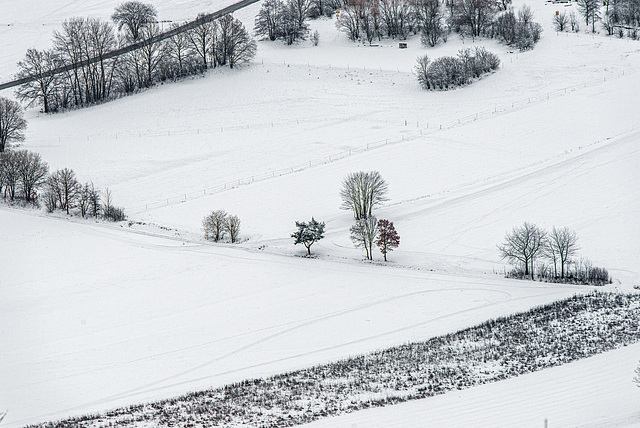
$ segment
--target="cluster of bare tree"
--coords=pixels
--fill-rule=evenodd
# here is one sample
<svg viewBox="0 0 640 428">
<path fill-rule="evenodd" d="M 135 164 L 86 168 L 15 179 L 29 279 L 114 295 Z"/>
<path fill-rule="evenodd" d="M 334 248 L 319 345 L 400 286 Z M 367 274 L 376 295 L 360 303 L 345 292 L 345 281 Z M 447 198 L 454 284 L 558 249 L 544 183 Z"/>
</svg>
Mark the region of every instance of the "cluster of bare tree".
<svg viewBox="0 0 640 428">
<path fill-rule="evenodd" d="M 525 277 L 535 278 L 535 261 L 542 260 L 537 270 L 538 279 L 557 282 L 575 282 L 600 285 L 610 282 L 610 278 L 606 269 L 594 267 L 586 259 L 573 260 L 579 248 L 577 243 L 578 239 L 576 232 L 566 227 L 560 228 L 553 227 L 550 233 L 532 223 L 526 222 L 521 226 L 514 227 L 512 231 L 506 234 L 504 242 L 498 246 L 502 258 L 517 266 L 508 276 L 524 278 Z"/>
<path fill-rule="evenodd" d="M 112 197 L 109 189 L 106 189 L 106 196 L 104 206 L 102 206 L 100 192 L 89 182 L 82 184 L 77 180 L 75 172 L 69 168 L 64 168 L 51 173 L 48 177 L 45 183 L 44 202 L 45 206 L 49 212 L 54 212 L 57 208 L 69 214 L 71 209 L 78 208 L 82 217 L 89 215 L 97 218 L 101 212 L 108 218 L 114 217 L 112 216 L 114 208 L 111 202 Z M 124 221 L 124 215 L 120 218 Z"/>
<path fill-rule="evenodd" d="M 511 8 L 497 17 L 494 22 L 492 29 L 493 36 L 504 43 L 515 47 L 522 51 L 532 49 L 539 40 L 542 32 L 541 25 L 533 21 L 533 12 L 529 6 L 524 5 L 516 12 Z"/>
<path fill-rule="evenodd" d="M 112 16 L 113 23 L 95 18 L 74 18 L 64 21 L 60 31 L 54 31 L 53 49 L 44 50 L 29 49 L 22 61 L 18 63 L 19 70 L 17 78 L 35 75 L 36 79 L 19 87 L 16 94 L 23 100 L 42 105 L 44 113 L 93 103 L 150 86 L 157 81 L 175 78 L 197 73 L 209 67 L 227 65 L 232 68 L 237 64 L 251 60 L 255 54 L 256 45 L 240 21 L 228 15 L 162 41 L 153 41 L 161 30 L 156 21 L 156 12 L 153 6 L 131 0 L 118 6 Z M 118 57 L 105 59 L 105 55 L 116 48 L 147 40 L 140 48 Z M 51 75 L 51 70 L 68 65 L 69 70 L 63 74 Z M 95 58 L 99 59 L 95 62 L 88 61 Z"/>
<path fill-rule="evenodd" d="M 428 11 L 428 7 L 422 7 L 419 3 L 425 3 L 430 0 L 418 0 L 414 2 L 403 0 L 350 0 L 345 2 L 341 9 L 336 22 L 336 26 L 347 34 L 350 39 L 355 41 L 360 39 L 367 40 L 370 44 L 376 39 L 380 40 L 385 37 L 405 39 L 410 32 L 419 30 L 425 22 L 420 20 L 429 18 L 424 14 Z M 434 0 L 437 4 L 439 0 Z"/>
<path fill-rule="evenodd" d="M 0 192 L 3 198 L 12 201 L 16 199 L 22 199 L 27 202 L 32 202 L 37 200 L 37 192 L 45 182 L 48 174 L 48 164 L 44 162 L 39 154 L 24 150 L 6 151 L 0 154 Z"/>
<path fill-rule="evenodd" d="M 40 200 L 39 191 L 44 190 L 44 203 L 48 212 L 54 212 L 57 208 L 70 214 L 72 210 L 77 209 L 83 218 L 88 215 L 96 218 L 100 216 L 105 219 L 115 221 L 121 221 L 126 219 L 123 209 L 112 205 L 112 192 L 106 188 L 103 204 L 100 191 L 94 187 L 93 183 L 88 183 L 81 184 L 77 179 L 74 171 L 66 168 L 58 170 L 50 174 L 48 164 L 44 162 L 39 154 L 25 150 L 9 151 L 0 154 L 0 193 L 5 200 L 14 201 L 18 199 L 38 205 Z"/>
<path fill-rule="evenodd" d="M 350 229 L 351 239 L 356 246 L 365 249 L 366 258 L 372 261 L 372 249 L 374 244 L 378 246 L 386 262 L 388 253 L 399 245 L 399 237 L 392 222 L 384 219 L 377 220 L 373 213 L 374 208 L 387 200 L 388 186 L 378 171 L 361 172 L 349 173 L 344 179 L 339 193 L 343 203 L 340 208 L 353 211 L 355 223 Z"/>
<path fill-rule="evenodd" d="M 432 61 L 427 55 L 418 57 L 415 71 L 419 84 L 423 89 L 432 90 L 445 90 L 469 84 L 473 79 L 497 69 L 500 64 L 499 58 L 494 54 L 488 51 L 483 47 L 477 47 L 473 49 L 468 48 L 464 50 L 460 50 L 457 57 L 442 56 Z"/>
<path fill-rule="evenodd" d="M 234 215 L 228 215 L 225 210 L 214 210 L 202 220 L 202 224 L 205 234 L 205 239 L 217 242 L 223 239 L 226 233 L 231 243 L 237 242 L 239 238 L 240 228 L 240 218 Z"/>
<path fill-rule="evenodd" d="M 532 21 L 531 9 L 527 9 L 518 13 L 518 18 L 522 17 L 524 21 L 517 19 L 514 11 L 509 8 L 510 0 L 346 0 L 336 22 L 337 27 L 346 33 L 353 40 L 367 40 L 370 44 L 376 39 L 380 40 L 384 37 L 405 39 L 410 33 L 421 33 L 422 44 L 433 47 L 441 41 L 447 42 L 448 33 L 455 31 L 465 36 L 476 37 L 483 35 L 499 38 L 507 44 L 523 38 L 538 39 L 542 28 Z"/>
<path fill-rule="evenodd" d="M 284 40 L 286 44 L 290 45 L 297 41 L 306 39 L 309 32 L 309 28 L 306 22 L 308 18 L 322 16 L 320 15 L 332 16 L 335 7 L 340 5 L 334 0 L 266 0 L 263 4 L 258 14 L 255 19 L 255 34 L 273 41 L 279 39 Z M 316 46 L 318 41 L 313 41 Z"/>
</svg>

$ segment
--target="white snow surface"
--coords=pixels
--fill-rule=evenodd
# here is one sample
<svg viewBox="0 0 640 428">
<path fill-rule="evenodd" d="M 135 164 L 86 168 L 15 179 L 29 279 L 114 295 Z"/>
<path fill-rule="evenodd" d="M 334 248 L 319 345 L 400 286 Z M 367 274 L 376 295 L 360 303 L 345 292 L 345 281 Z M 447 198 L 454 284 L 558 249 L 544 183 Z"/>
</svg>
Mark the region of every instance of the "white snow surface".
<svg viewBox="0 0 640 428">
<path fill-rule="evenodd" d="M 0 410 L 9 410 L 2 427 L 90 412 L 298 368 L 413 340 L 421 340 L 589 289 L 506 280 L 496 247 L 510 228 L 527 220 L 548 228 L 567 225 L 579 233 L 581 254 L 611 271 L 615 283 L 607 289 L 629 290 L 640 283 L 640 167 L 640 78 L 640 43 L 590 34 L 555 34 L 549 22 L 558 5 L 538 2 L 530 3 L 545 31 L 535 50 L 520 54 L 490 40 L 461 40 L 455 35 L 435 49 L 422 48 L 414 36 L 405 51 L 397 49 L 397 41 L 383 41 L 377 48 L 351 43 L 327 19 L 310 22 L 320 33 L 319 47 L 306 42 L 290 47 L 261 40 L 255 62 L 235 70 L 220 70 L 90 108 L 49 116 L 29 108 L 27 138 L 19 147 L 39 152 L 53 169 L 71 167 L 81 180 L 111 189 L 132 220 L 147 224 L 112 225 L 0 207 Z M 71 16 L 96 16 L 107 20 L 119 1 L 81 0 L 1 0 L 0 5 L 0 81 L 8 80 L 28 47 L 48 48 L 53 30 Z M 339 210 L 338 188 L 345 174 L 360 170 L 379 170 L 390 186 L 390 200 L 376 214 L 395 222 L 402 245 L 389 255 L 389 264 L 361 262 L 362 254 L 349 240 L 350 213 Z M 420 91 L 411 71 L 417 55 L 439 56 L 482 45 L 501 56 L 502 68 L 465 88 L 447 92 Z M 210 210 L 221 208 L 242 218 L 242 244 L 208 244 L 201 238 L 200 221 Z M 160 19 L 180 22 L 232 2 L 156 0 Z M 306 249 L 292 246 L 294 222 L 314 218 L 327 223 L 326 238 L 311 248 L 317 259 L 303 259 Z M 488 403 L 508 396 L 519 379 L 481 387 Z M 542 371 L 520 387 L 535 395 L 548 375 Z M 250 28 L 259 4 L 236 13 Z M 632 420 L 609 419 L 599 426 L 623 426 Z M 444 411 L 442 425 L 455 425 L 459 419 Z M 602 417 L 614 414 L 614 407 L 592 409 Z M 616 364 L 618 353 L 595 357 Z M 439 405 L 415 403 L 418 422 L 421 409 Z M 495 423 L 510 424 L 509 412 Z"/>
</svg>

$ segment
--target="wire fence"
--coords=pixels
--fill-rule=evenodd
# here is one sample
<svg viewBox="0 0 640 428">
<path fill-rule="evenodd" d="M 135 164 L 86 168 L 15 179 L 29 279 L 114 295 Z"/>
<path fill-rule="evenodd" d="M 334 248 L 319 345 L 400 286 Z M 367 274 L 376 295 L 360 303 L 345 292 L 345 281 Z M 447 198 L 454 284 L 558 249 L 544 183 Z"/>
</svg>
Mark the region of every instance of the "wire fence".
<svg viewBox="0 0 640 428">
<path fill-rule="evenodd" d="M 341 160 L 356 154 L 361 154 L 371 150 L 412 141 L 446 130 L 505 113 L 511 112 L 583 89 L 599 85 L 607 81 L 622 77 L 636 71 L 630 68 L 613 73 L 606 77 L 547 92 L 542 93 L 515 101 L 498 105 L 491 109 L 460 117 L 444 123 L 412 122 L 395 123 L 407 127 L 415 127 L 414 131 L 405 131 L 399 137 L 375 140 L 354 148 L 337 152 L 329 156 L 266 172 L 245 177 L 195 191 L 186 192 L 182 194 L 128 208 L 129 212 L 140 213 L 216 194 L 250 184 L 280 177 Z M 256 129 L 273 126 L 274 122 L 268 123 L 230 127 L 224 129 Z M 317 118 L 311 119 L 300 119 L 292 123 L 318 122 Z M 292 121 L 280 121 L 278 125 L 290 125 Z M 221 131 L 209 130 L 207 132 L 224 132 L 223 128 Z"/>
</svg>

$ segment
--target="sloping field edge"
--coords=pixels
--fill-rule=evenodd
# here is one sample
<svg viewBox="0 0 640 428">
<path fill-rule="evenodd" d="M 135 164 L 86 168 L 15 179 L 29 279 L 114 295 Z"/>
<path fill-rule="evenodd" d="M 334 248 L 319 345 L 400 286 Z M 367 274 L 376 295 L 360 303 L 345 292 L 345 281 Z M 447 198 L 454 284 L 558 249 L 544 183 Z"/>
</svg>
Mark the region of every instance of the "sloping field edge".
<svg viewBox="0 0 640 428">
<path fill-rule="evenodd" d="M 595 293 L 580 295 L 532 309 L 526 312 L 491 320 L 467 329 L 421 342 L 412 343 L 305 369 L 282 374 L 265 379 L 255 379 L 152 403 L 128 406 L 100 414 L 86 415 L 59 421 L 34 424 L 30 428 L 183 426 L 188 427 L 230 426 L 280 427 L 308 423 L 323 417 L 334 416 L 362 409 L 429 397 L 447 392 L 505 379 L 570 362 L 640 341 L 640 294 Z"/>
</svg>

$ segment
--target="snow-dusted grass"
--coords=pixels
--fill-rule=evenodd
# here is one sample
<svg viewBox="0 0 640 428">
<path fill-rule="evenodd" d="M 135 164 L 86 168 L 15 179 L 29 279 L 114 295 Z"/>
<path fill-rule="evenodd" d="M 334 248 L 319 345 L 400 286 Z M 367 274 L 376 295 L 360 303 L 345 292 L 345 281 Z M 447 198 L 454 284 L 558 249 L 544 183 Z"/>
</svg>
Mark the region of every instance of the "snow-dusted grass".
<svg viewBox="0 0 640 428">
<path fill-rule="evenodd" d="M 601 293 L 574 297 L 520 314 L 495 320 L 448 335 L 435 338 L 425 342 L 413 343 L 302 370 L 282 374 L 265 379 L 248 380 L 213 390 L 199 392 L 150 404 L 142 404 L 110 411 L 100 415 L 92 415 L 32 426 L 53 428 L 70 426 L 93 427 L 109 425 L 135 427 L 150 424 L 157 426 L 290 426 L 325 417 L 432 396 L 513 377 L 566 363 L 637 342 L 640 338 L 640 294 L 626 295 Z"/>
<path fill-rule="evenodd" d="M 381 408 L 369 409 L 333 418 L 324 418 L 304 426 L 310 428 L 421 428 L 426 425 L 436 427 L 484 427 L 507 428 L 515 427 L 536 428 L 547 426 L 600 428 L 605 427 L 640 427 L 640 415 L 637 404 L 640 391 L 630 378 L 639 362 L 640 343 L 628 346 L 567 364 L 497 382 L 452 392 L 424 400 L 417 400 Z"/>
</svg>

